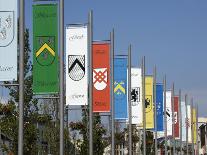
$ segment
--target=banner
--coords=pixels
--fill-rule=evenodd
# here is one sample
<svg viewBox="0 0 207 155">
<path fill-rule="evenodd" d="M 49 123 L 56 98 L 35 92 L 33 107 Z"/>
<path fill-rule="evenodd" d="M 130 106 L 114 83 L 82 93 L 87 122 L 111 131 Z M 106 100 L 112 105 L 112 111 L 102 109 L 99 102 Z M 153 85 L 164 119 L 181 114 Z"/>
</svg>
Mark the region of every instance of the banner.
<svg viewBox="0 0 207 155">
<path fill-rule="evenodd" d="M 17 34 L 18 36 L 17 29 L 17 0 L 0 0 L 0 81 L 16 81 L 17 79 Z"/>
<path fill-rule="evenodd" d="M 180 127 L 179 126 L 180 123 L 179 118 L 180 120 L 179 111 L 179 97 L 178 96 L 174 96 L 174 130 L 175 138 L 180 138 L 180 134 L 179 131 Z"/>
<path fill-rule="evenodd" d="M 196 141 L 197 139 L 196 126 L 196 110 L 197 109 L 193 108 L 193 129 L 194 143 L 198 142 Z"/>
<path fill-rule="evenodd" d="M 87 105 L 88 103 L 88 41 L 87 36 L 88 38 L 87 26 L 79 25 L 81 26 L 68 26 L 66 29 L 66 105 Z"/>
<path fill-rule="evenodd" d="M 94 43 L 93 46 L 93 112 L 110 112 L 110 44 L 108 43 Z"/>
<path fill-rule="evenodd" d="M 58 72 L 58 20 L 57 5 L 55 4 L 51 4 L 45 5 L 34 5 L 33 8 L 33 93 L 37 94 L 41 94 L 56 93 L 59 91 Z"/>
<path fill-rule="evenodd" d="M 151 76 L 146 76 L 145 79 L 145 105 L 146 121 L 146 129 L 150 129 L 154 128 L 154 112 L 153 97 L 153 77 Z"/>
<path fill-rule="evenodd" d="M 115 119 L 128 119 L 128 115 L 127 98 L 127 63 L 127 58 L 122 58 L 116 57 L 114 60 L 114 97 L 115 115 Z"/>
<path fill-rule="evenodd" d="M 142 117 L 143 113 L 142 112 L 142 82 L 141 69 L 139 68 L 131 68 L 131 95 L 132 117 L 131 115 L 132 119 L 132 124 L 136 124 L 137 125 L 142 126 L 142 120 L 143 122 Z"/>
<path fill-rule="evenodd" d="M 163 105 L 163 84 L 156 84 L 156 110 L 157 114 L 156 112 L 157 122 L 157 131 L 163 131 L 164 129 L 164 125 L 163 127 L 164 123 L 164 120 L 163 113 L 164 115 L 163 108 L 164 110 Z"/>
<path fill-rule="evenodd" d="M 171 91 L 166 91 L 166 108 L 167 122 L 167 136 L 172 136 L 172 103 L 171 105 L 172 101 L 171 99 L 172 95 Z"/>
<path fill-rule="evenodd" d="M 181 110 L 182 124 L 182 141 L 186 141 L 186 109 L 185 102 L 182 101 L 181 104 Z"/>
<path fill-rule="evenodd" d="M 191 122 L 191 106 L 189 105 L 187 105 L 187 118 L 188 132 L 188 142 L 191 143 L 192 141 L 192 135 Z"/>
</svg>

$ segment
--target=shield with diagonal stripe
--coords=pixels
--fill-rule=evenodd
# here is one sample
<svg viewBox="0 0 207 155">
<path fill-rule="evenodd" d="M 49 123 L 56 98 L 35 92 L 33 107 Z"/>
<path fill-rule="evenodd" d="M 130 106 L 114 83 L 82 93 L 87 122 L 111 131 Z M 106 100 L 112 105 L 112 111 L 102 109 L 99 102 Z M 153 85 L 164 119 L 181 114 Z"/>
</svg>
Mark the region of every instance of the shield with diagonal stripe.
<svg viewBox="0 0 207 155">
<path fill-rule="evenodd" d="M 68 55 L 68 73 L 70 78 L 75 81 L 79 81 L 84 77 L 85 73 L 85 55 Z"/>
<path fill-rule="evenodd" d="M 98 90 L 104 90 L 106 88 L 107 84 L 107 68 L 96 68 L 98 69 L 93 69 L 93 81 L 94 87 Z"/>
<path fill-rule="evenodd" d="M 12 43 L 12 42 L 14 38 L 14 11 L 0 11 L 0 47 L 5 47 Z"/>
</svg>

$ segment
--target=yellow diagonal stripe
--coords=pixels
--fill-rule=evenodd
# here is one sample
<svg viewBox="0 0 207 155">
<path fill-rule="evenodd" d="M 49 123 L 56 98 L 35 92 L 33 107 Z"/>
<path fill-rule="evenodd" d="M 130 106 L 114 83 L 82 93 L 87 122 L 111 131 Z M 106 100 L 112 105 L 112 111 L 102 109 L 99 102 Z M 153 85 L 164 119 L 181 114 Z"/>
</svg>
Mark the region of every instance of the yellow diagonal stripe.
<svg viewBox="0 0 207 155">
<path fill-rule="evenodd" d="M 125 95 L 125 90 L 122 86 L 122 85 L 119 84 L 115 87 L 114 92 L 114 93 L 118 91 L 120 89 Z"/>
<path fill-rule="evenodd" d="M 46 48 L 54 57 L 55 55 L 55 53 L 53 49 L 51 48 L 50 47 L 46 42 L 36 53 L 36 57 L 38 57 Z"/>
</svg>

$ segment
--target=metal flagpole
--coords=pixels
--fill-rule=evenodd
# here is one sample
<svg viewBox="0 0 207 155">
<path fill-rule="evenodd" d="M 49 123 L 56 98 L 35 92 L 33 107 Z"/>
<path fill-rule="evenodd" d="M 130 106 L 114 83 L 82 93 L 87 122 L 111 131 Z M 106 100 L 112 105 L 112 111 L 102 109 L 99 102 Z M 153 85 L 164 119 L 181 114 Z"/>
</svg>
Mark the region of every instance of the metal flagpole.
<svg viewBox="0 0 207 155">
<path fill-rule="evenodd" d="M 89 154 L 92 155 L 93 155 L 93 108 L 92 104 L 93 104 L 92 100 L 93 94 L 93 72 L 92 65 L 93 67 L 92 59 L 93 61 L 92 48 L 93 31 L 92 33 L 93 24 L 92 21 L 93 23 L 93 14 L 92 9 L 89 13 L 88 18 L 88 50 L 90 54 L 90 58 L 88 59 L 90 59 L 89 76 Z"/>
<path fill-rule="evenodd" d="M 155 65 L 153 72 L 153 80 L 154 80 L 153 84 L 154 82 L 153 86 L 154 86 L 153 91 L 154 97 L 153 95 L 154 101 L 154 115 L 155 129 L 155 155 L 157 155 L 157 110 L 156 95 L 156 78 L 157 74 L 156 67 Z"/>
<path fill-rule="evenodd" d="M 172 96 L 171 100 L 172 108 L 172 129 L 173 143 L 173 154 L 177 154 L 175 152 L 175 144 L 176 146 L 175 137 L 175 123 L 174 110 L 174 82 L 172 85 Z"/>
<path fill-rule="evenodd" d="M 199 144 L 198 135 L 199 137 L 198 132 L 198 104 L 196 104 L 196 147 L 197 145 L 196 151 L 196 155 L 199 155 Z"/>
<path fill-rule="evenodd" d="M 193 120 L 194 122 L 193 117 L 193 98 L 191 98 L 191 130 L 192 144 L 192 155 L 194 155 L 194 123 Z"/>
<path fill-rule="evenodd" d="M 182 140 L 182 118 L 181 105 L 181 88 L 179 91 L 179 113 L 180 127 L 179 125 L 180 129 L 180 154 L 182 155 L 182 147 L 183 149 Z"/>
<path fill-rule="evenodd" d="M 111 155 L 114 155 L 115 153 L 115 128 L 114 113 L 114 28 L 110 34 L 111 46 L 111 62 L 110 60 L 111 64 L 111 124 L 112 122 L 111 126 L 112 124 L 111 129 Z"/>
<path fill-rule="evenodd" d="M 132 120 L 131 115 L 132 117 L 131 112 L 131 45 L 129 45 L 128 52 L 128 102 L 129 118 L 129 134 L 128 132 L 129 136 L 129 155 L 132 155 Z"/>
<path fill-rule="evenodd" d="M 25 18 L 24 14 L 25 12 L 25 2 L 24 0 L 20 0 L 19 15 L 20 15 L 19 30 L 19 43 L 20 47 L 19 64 L 19 121 L 18 138 L 18 155 L 23 155 L 23 143 L 24 145 L 23 138 L 23 133 L 24 113 L 24 38 Z"/>
<path fill-rule="evenodd" d="M 188 102 L 187 97 L 188 99 L 187 95 L 185 95 L 185 99 L 186 113 L 186 121 L 185 119 L 186 123 L 185 121 L 186 125 L 186 155 L 188 155 L 188 116 L 187 103 Z"/>
<path fill-rule="evenodd" d="M 59 33 L 60 39 L 60 71 L 60 155 L 63 155 L 64 153 L 64 0 L 60 0 L 59 9 L 59 13 L 60 19 L 59 17 L 60 26 L 59 24 L 60 35 Z"/>
<path fill-rule="evenodd" d="M 164 133 L 165 137 L 165 155 L 169 154 L 167 152 L 167 122 L 166 107 L 166 76 L 165 74 L 163 82 L 164 86 L 164 121 L 165 129 Z"/>
<path fill-rule="evenodd" d="M 145 55 L 142 59 L 142 106 L 143 110 L 142 108 L 143 114 L 143 155 L 146 155 L 146 120 L 145 105 Z"/>
</svg>

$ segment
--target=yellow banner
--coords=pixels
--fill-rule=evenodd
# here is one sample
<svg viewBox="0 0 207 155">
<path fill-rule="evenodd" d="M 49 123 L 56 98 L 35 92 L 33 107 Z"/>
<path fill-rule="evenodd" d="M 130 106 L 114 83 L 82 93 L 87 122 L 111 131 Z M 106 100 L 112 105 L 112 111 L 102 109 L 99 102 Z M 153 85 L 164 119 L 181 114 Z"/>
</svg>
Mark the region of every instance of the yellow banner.
<svg viewBox="0 0 207 155">
<path fill-rule="evenodd" d="M 150 129 L 154 128 L 154 112 L 153 107 L 154 109 L 153 98 L 153 77 L 151 76 L 146 76 L 145 79 L 145 105 L 146 121 L 146 129 Z"/>
<path fill-rule="evenodd" d="M 196 128 L 196 110 L 197 109 L 193 108 L 193 134 L 194 138 L 194 142 L 195 144 L 197 139 Z"/>
</svg>

